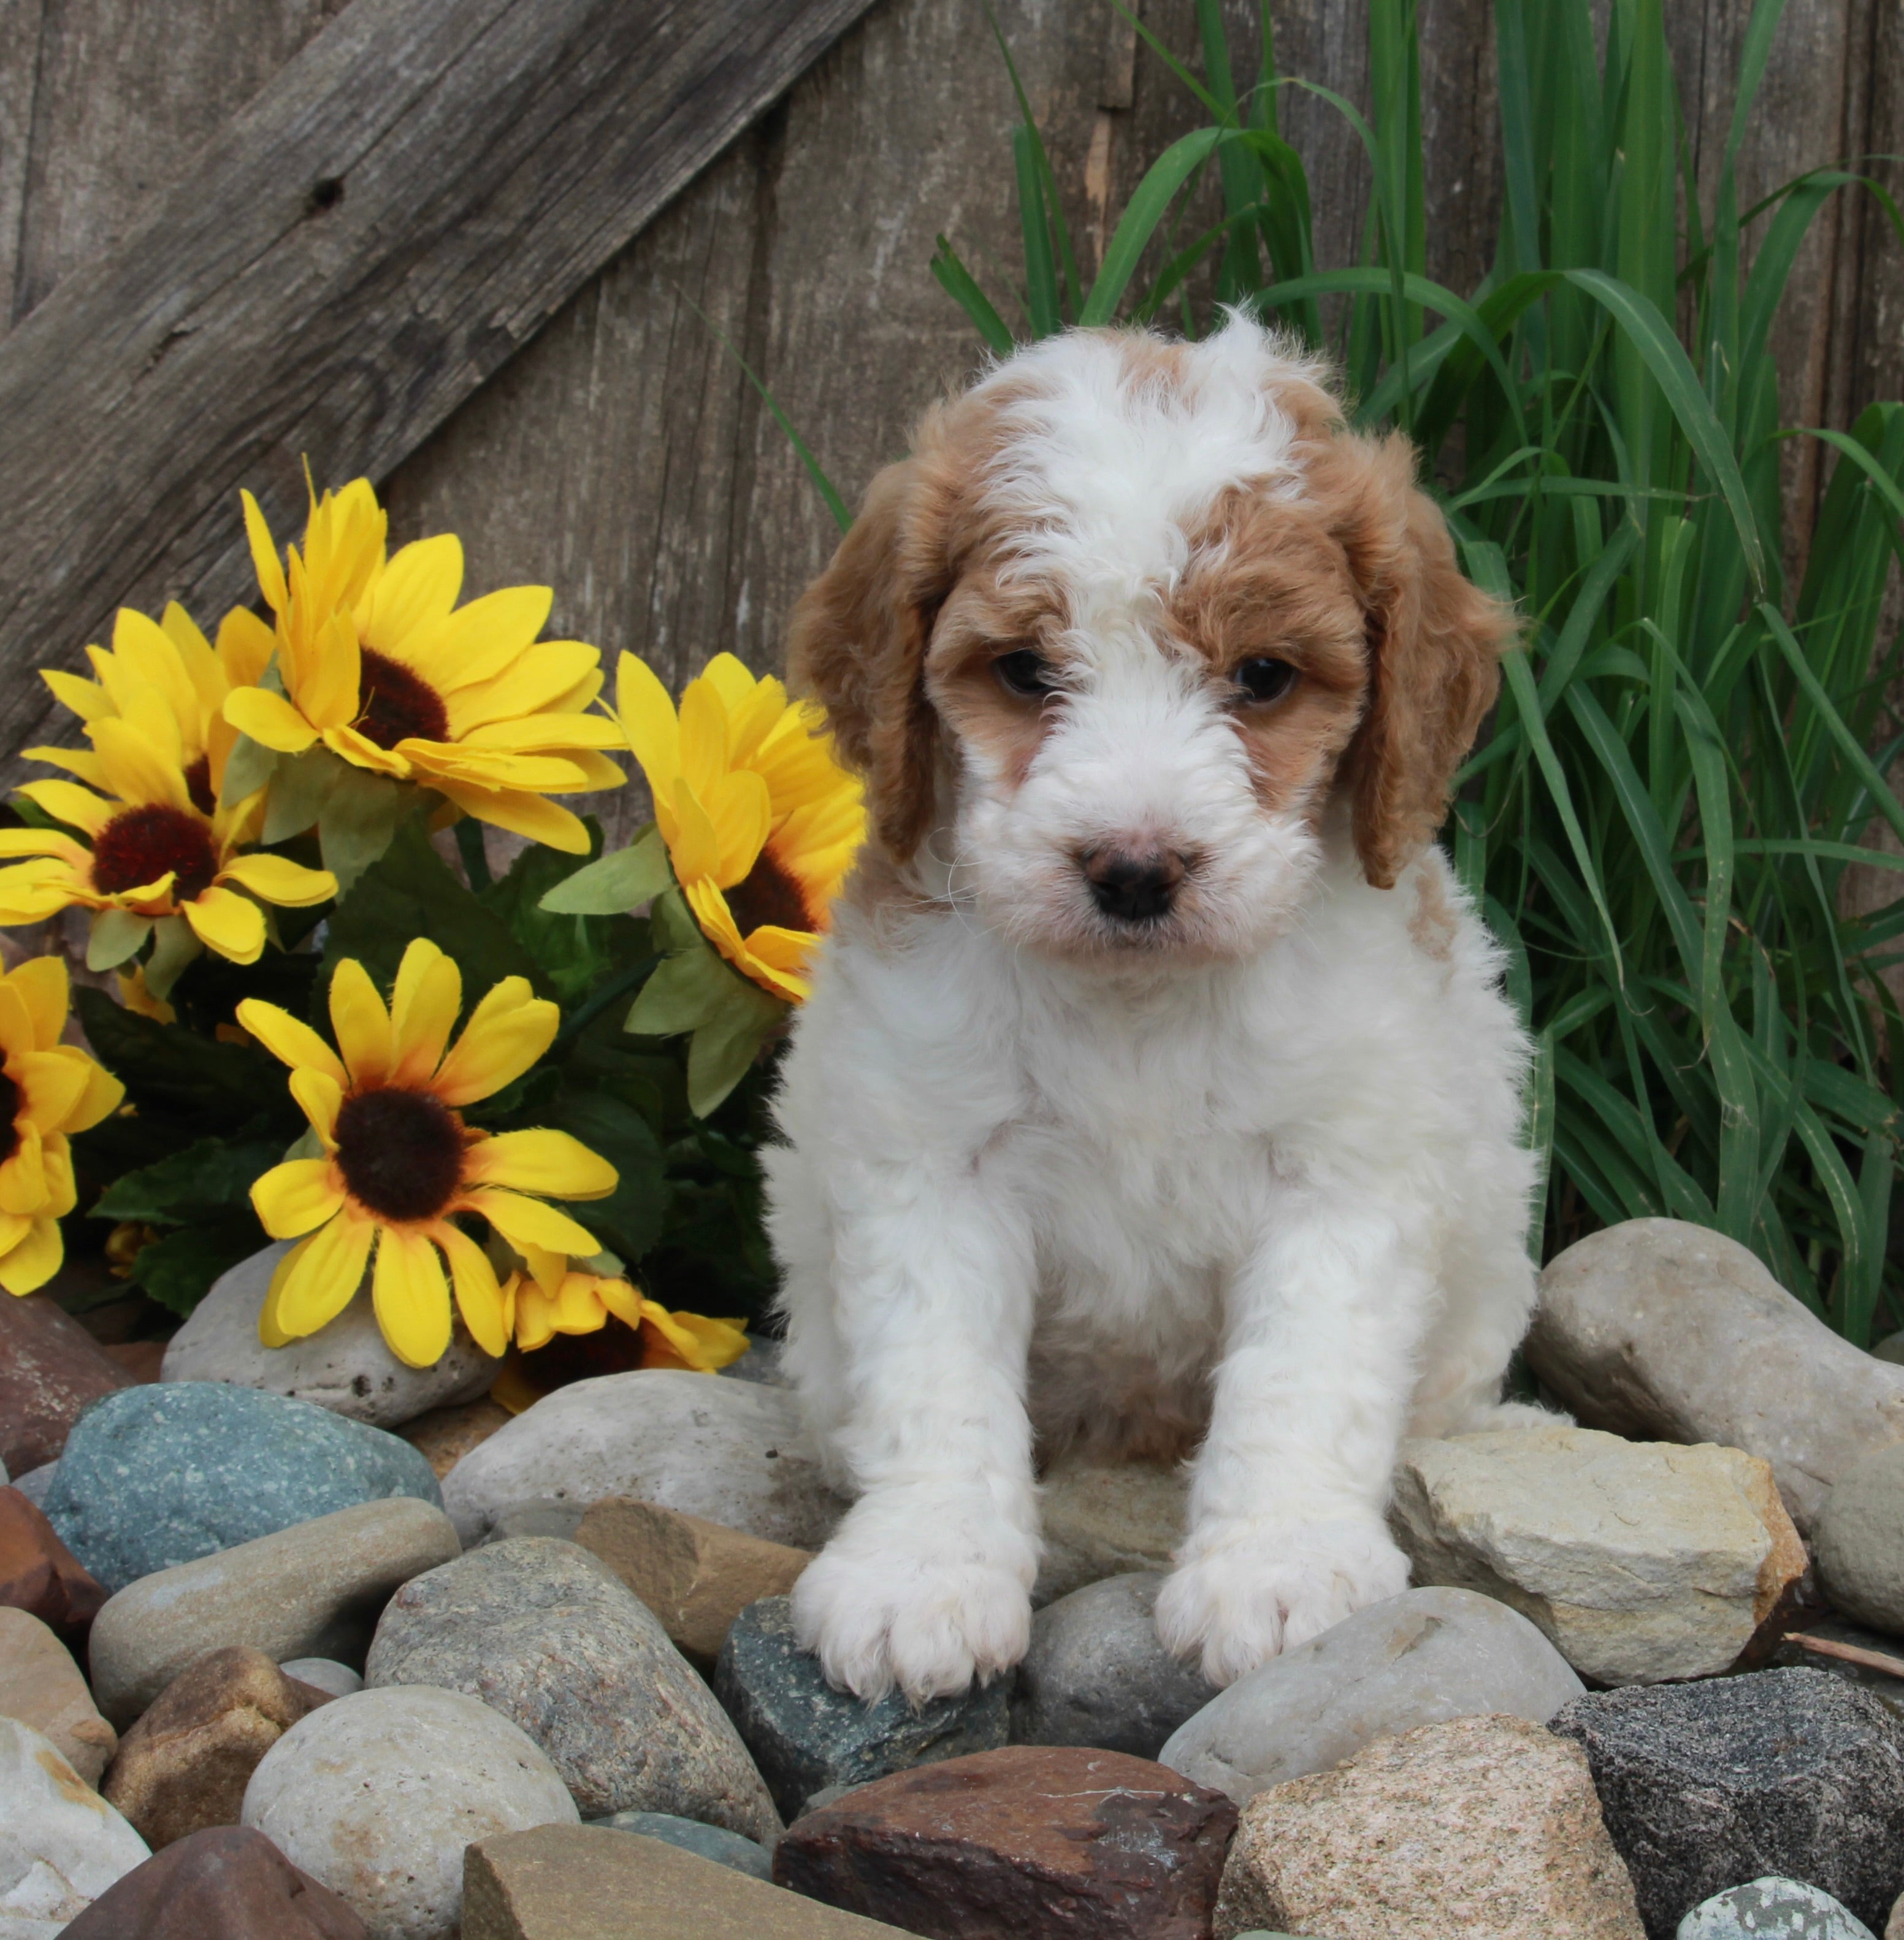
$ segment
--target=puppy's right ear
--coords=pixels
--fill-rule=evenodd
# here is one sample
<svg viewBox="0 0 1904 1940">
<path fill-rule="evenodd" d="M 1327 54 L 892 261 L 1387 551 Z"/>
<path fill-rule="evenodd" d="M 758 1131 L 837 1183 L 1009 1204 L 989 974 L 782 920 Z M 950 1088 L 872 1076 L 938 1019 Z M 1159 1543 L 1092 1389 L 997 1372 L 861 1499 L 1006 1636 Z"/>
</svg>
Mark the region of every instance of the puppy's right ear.
<svg viewBox="0 0 1904 1940">
<path fill-rule="evenodd" d="M 895 860 L 907 861 L 933 825 L 940 743 L 937 718 L 925 691 L 924 662 L 933 624 L 949 587 L 949 569 L 943 554 L 940 491 L 920 458 L 889 465 L 874 478 L 859 515 L 827 567 L 797 602 L 791 623 L 787 662 L 790 681 L 825 707 L 841 758 L 864 779 L 873 834 Z"/>
</svg>

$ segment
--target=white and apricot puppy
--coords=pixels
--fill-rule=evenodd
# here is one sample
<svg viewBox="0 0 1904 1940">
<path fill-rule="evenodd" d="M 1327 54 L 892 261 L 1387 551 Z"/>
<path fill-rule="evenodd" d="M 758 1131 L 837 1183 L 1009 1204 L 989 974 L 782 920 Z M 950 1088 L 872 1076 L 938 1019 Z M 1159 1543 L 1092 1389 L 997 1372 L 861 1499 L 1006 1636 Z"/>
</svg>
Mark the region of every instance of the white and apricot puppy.
<svg viewBox="0 0 1904 1940">
<path fill-rule="evenodd" d="M 858 1499 L 795 1593 L 797 1629 L 837 1685 L 929 1698 L 1004 1669 L 1025 1651 L 1040 1546 L 1037 1469 L 1068 1449 L 1193 1460 L 1188 1533 L 1157 1610 L 1162 1640 L 1223 1684 L 1407 1582 L 1383 1515 L 1398 1438 L 1511 1420 L 1499 1389 L 1534 1294 L 1524 1241 L 1531 1165 L 1519 1139 L 1524 1048 L 1486 933 L 1433 843 L 1454 773 L 1494 694 L 1512 616 L 1465 581 L 1406 441 L 1351 434 L 1319 366 L 1241 318 L 1196 345 L 1126 332 L 1076 332 L 1016 355 L 924 422 L 912 456 L 875 480 L 860 518 L 794 616 L 791 663 L 867 783 L 873 834 L 839 906 L 787 1060 L 768 1171 L 792 1377 L 839 1482 Z"/>
</svg>

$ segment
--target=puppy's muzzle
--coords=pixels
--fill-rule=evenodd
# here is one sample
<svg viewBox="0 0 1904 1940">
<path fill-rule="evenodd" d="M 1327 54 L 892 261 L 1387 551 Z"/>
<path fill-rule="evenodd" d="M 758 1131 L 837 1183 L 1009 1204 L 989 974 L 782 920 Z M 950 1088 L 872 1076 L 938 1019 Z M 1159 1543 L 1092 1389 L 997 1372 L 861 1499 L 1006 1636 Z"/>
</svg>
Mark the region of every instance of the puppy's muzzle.
<svg viewBox="0 0 1904 1940">
<path fill-rule="evenodd" d="M 1080 863 L 1097 908 L 1114 921 L 1135 925 L 1159 920 L 1169 914 L 1187 872 L 1185 859 L 1175 850 L 1158 850 L 1141 852 L 1110 846 L 1084 852 Z"/>
</svg>

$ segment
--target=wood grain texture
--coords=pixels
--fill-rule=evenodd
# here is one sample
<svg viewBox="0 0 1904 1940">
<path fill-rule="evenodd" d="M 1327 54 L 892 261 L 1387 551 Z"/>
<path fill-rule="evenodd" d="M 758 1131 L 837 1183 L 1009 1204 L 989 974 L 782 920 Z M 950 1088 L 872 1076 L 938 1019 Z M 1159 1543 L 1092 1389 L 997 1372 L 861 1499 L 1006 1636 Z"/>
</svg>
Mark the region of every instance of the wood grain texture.
<svg viewBox="0 0 1904 1940">
<path fill-rule="evenodd" d="M 24 212 L 35 98 L 37 92 L 44 0 L 0 0 L 0 325 L 11 320 Z"/>
<path fill-rule="evenodd" d="M 120 600 L 150 605 L 175 593 L 209 613 L 245 591 L 248 573 L 233 505 L 245 481 L 288 527 L 300 510 L 300 456 L 328 476 L 385 473 L 486 378 L 787 85 L 864 6 L 864 0 L 672 0 L 634 9 L 612 0 L 356 0 L 217 135 L 203 158 L 114 251 L 69 276 L 0 345 L 0 511 L 10 541 L 0 565 L 0 667 L 68 663 Z M 36 682 L 0 686 L 0 733 L 15 747 L 47 712 Z"/>
</svg>

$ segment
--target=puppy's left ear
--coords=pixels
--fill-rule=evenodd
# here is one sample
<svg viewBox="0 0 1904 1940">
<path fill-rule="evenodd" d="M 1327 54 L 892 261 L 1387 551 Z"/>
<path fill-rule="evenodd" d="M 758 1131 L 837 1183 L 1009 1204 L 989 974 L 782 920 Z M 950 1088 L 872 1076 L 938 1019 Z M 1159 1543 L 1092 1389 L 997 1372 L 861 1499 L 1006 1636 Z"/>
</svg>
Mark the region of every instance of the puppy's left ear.
<svg viewBox="0 0 1904 1940">
<path fill-rule="evenodd" d="M 1345 432 L 1335 438 L 1324 462 L 1340 519 L 1336 529 L 1366 607 L 1371 679 L 1364 714 L 1340 770 L 1351 796 L 1354 838 L 1366 880 L 1388 889 L 1433 837 L 1446 815 L 1452 779 L 1499 688 L 1498 659 L 1514 640 L 1518 625 L 1513 611 L 1474 586 L 1462 573 L 1441 511 L 1415 483 L 1415 450 L 1400 432 L 1377 440 Z"/>
</svg>

